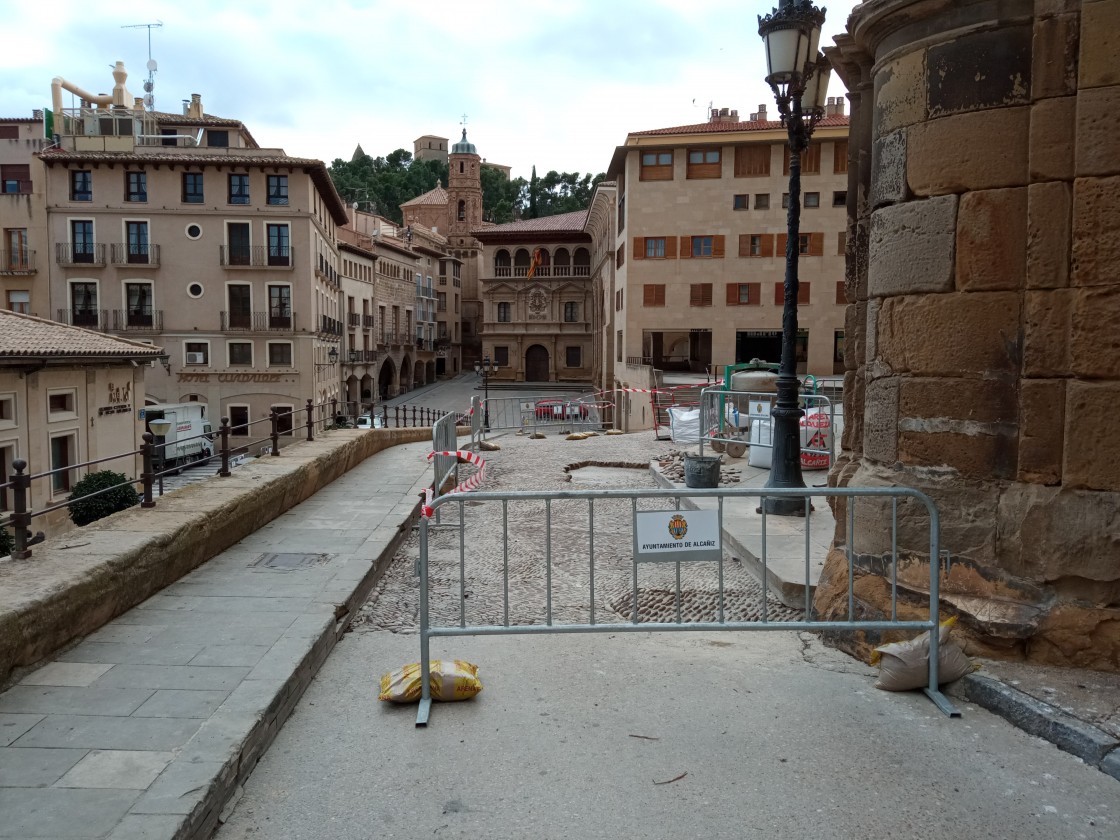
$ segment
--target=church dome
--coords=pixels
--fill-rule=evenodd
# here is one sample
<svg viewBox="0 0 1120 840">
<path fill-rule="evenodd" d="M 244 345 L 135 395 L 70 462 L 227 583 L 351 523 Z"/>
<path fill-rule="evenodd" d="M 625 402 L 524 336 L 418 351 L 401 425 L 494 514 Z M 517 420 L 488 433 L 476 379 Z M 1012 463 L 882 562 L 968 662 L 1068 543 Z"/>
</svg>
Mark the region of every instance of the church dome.
<svg viewBox="0 0 1120 840">
<path fill-rule="evenodd" d="M 475 145 L 469 142 L 466 135 L 466 129 L 463 128 L 461 140 L 453 145 L 451 149 L 451 154 L 469 154 L 476 155 L 477 151 Z"/>
</svg>

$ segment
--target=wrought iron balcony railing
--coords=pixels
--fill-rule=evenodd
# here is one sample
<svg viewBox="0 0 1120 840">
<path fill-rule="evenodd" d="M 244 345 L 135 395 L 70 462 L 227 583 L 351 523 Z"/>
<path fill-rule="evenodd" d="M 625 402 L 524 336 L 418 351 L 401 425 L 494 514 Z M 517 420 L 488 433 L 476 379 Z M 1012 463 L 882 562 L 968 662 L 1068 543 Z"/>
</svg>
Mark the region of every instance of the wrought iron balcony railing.
<svg viewBox="0 0 1120 840">
<path fill-rule="evenodd" d="M 156 244 L 139 245 L 126 243 L 113 243 L 111 247 L 111 262 L 115 265 L 143 265 L 156 266 L 160 265 L 160 246 Z"/>
<path fill-rule="evenodd" d="M 112 330 L 122 332 L 163 332 L 163 310 L 143 309 L 113 310 Z"/>
<path fill-rule="evenodd" d="M 260 246 L 229 246 L 219 245 L 220 265 L 224 267 L 270 267 L 293 268 L 294 249 L 290 247 Z"/>
<path fill-rule="evenodd" d="M 224 332 L 233 331 L 296 331 L 296 313 L 274 312 L 267 311 L 261 312 L 232 312 L 224 311 L 220 313 L 221 319 L 220 330 Z"/>
<path fill-rule="evenodd" d="M 106 262 L 106 249 L 104 243 L 56 243 L 56 261 L 61 265 L 91 265 L 104 266 Z"/>
</svg>

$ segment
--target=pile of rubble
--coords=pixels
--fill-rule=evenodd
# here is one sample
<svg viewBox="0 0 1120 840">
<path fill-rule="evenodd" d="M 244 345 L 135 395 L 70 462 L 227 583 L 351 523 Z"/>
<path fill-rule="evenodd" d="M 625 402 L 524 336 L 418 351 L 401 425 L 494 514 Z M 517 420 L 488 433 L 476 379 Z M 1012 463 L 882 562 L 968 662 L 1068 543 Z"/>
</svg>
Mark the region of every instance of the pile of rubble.
<svg viewBox="0 0 1120 840">
<path fill-rule="evenodd" d="M 678 450 L 673 450 L 657 458 L 660 473 L 675 483 L 685 484 L 685 471 L 684 458 L 686 454 L 696 454 Z M 720 473 L 719 484 L 724 485 L 739 483 L 741 479 L 741 470 L 737 467 L 727 466 L 725 456 L 720 456 Z"/>
</svg>

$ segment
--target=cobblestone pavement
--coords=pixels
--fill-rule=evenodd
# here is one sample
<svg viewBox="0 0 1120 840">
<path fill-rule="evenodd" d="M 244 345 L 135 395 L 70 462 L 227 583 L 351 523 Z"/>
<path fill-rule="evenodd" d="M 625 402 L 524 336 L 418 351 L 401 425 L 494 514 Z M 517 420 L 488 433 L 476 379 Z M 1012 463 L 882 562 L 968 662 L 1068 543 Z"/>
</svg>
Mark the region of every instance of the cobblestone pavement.
<svg viewBox="0 0 1120 840">
<path fill-rule="evenodd" d="M 458 625 L 461 605 L 467 625 L 503 624 L 507 608 L 503 563 L 508 563 L 508 613 L 511 624 L 542 624 L 548 622 L 550 592 L 553 624 L 590 623 L 592 601 L 588 503 L 581 500 L 553 501 L 547 528 L 542 500 L 511 502 L 504 513 L 500 502 L 477 502 L 464 495 L 461 503 L 442 508 L 441 524 L 432 528 L 429 540 L 431 624 Z M 644 435 L 602 435 L 575 442 L 558 435 L 536 440 L 512 434 L 497 438 L 501 451 L 481 453 L 487 462 L 484 491 L 656 488 L 648 463 L 676 451 L 676 445 Z M 608 623 L 632 620 L 634 604 L 631 503 L 626 500 L 601 500 L 594 503 L 594 621 Z M 678 587 L 683 621 L 719 620 L 719 563 L 681 563 L 679 585 L 675 563 L 644 564 L 638 571 L 638 621 L 675 621 Z M 420 541 L 415 532 L 397 555 L 355 622 L 354 630 L 414 631 L 418 626 L 419 581 L 414 572 Z M 723 614 L 727 620 L 756 620 L 762 618 L 762 590 L 758 581 L 725 552 Z M 798 619 L 803 615 L 768 596 L 765 616 L 770 620 Z M 666 500 L 652 499 L 641 501 L 640 509 L 666 508 Z M 458 526 L 460 510 L 467 519 L 462 535 Z M 460 538 L 464 576 L 460 587 Z M 547 545 L 551 552 L 551 570 L 545 562 Z"/>
</svg>

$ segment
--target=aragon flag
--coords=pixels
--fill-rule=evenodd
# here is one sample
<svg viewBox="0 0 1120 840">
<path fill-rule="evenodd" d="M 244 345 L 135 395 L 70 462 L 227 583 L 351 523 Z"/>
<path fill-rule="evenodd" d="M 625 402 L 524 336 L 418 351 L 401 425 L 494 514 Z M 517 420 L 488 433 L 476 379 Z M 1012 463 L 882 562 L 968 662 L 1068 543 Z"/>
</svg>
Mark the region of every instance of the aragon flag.
<svg viewBox="0 0 1120 840">
<path fill-rule="evenodd" d="M 537 268 L 542 262 L 541 250 L 538 248 L 534 250 L 530 266 L 526 276 L 527 281 L 533 277 Z"/>
</svg>

